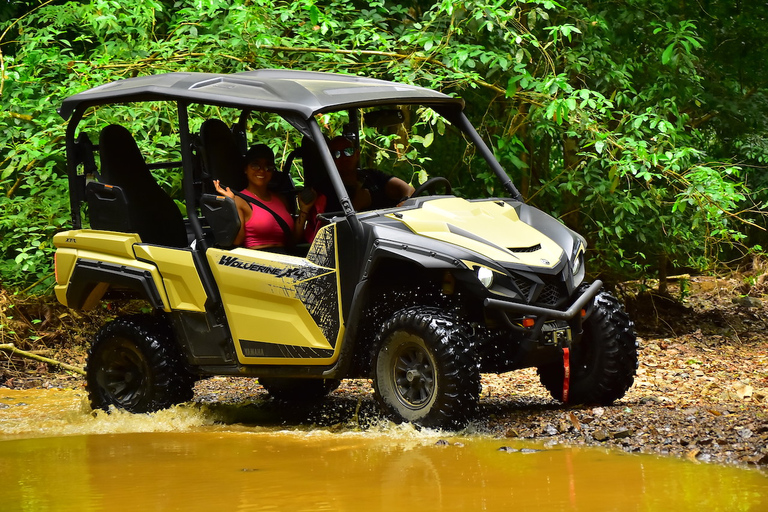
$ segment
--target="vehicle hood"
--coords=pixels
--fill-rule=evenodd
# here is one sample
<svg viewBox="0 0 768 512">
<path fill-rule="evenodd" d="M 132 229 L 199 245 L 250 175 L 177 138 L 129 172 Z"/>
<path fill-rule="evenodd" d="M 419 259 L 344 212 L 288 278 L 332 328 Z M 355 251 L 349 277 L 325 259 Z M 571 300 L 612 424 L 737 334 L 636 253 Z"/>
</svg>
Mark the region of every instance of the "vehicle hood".
<svg viewBox="0 0 768 512">
<path fill-rule="evenodd" d="M 521 220 L 515 208 L 502 200 L 470 201 L 460 198 L 451 197 L 437 199 L 422 203 L 419 208 L 388 214 L 389 218 L 400 221 L 416 234 L 456 245 L 483 255 L 500 263 L 520 264 L 535 267 L 554 268 L 564 256 L 564 250 L 560 245 L 540 231 Z M 562 225 L 563 231 L 568 229 Z"/>
</svg>

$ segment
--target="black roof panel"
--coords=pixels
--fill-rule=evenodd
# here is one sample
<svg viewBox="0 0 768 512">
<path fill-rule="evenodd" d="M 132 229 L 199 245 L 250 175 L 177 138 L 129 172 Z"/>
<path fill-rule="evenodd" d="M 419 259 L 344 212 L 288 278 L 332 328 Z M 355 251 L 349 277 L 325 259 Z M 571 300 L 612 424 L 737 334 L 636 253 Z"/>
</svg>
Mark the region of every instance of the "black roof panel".
<svg viewBox="0 0 768 512">
<path fill-rule="evenodd" d="M 363 77 L 330 73 L 286 70 L 259 70 L 232 74 L 191 73 L 170 73 L 139 77 L 121 80 L 90 89 L 65 99 L 58 113 L 67 120 L 75 110 L 103 104 L 143 101 L 184 101 L 247 109 L 299 114 L 306 119 L 320 112 L 326 112 L 370 104 L 395 104 L 418 103 L 438 105 L 450 104 L 463 109 L 464 101 L 429 89 L 393 82 Z"/>
</svg>

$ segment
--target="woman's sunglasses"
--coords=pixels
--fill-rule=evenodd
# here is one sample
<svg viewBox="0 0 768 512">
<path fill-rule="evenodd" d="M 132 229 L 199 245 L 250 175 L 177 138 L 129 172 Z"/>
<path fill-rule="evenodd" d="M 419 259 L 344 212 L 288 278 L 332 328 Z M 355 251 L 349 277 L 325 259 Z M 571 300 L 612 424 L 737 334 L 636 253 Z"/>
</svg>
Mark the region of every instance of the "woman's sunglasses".
<svg viewBox="0 0 768 512">
<path fill-rule="evenodd" d="M 348 147 L 341 150 L 337 150 L 333 151 L 333 155 L 334 159 L 339 159 L 342 155 L 345 157 L 350 157 L 354 155 L 356 151 L 354 147 Z"/>
<path fill-rule="evenodd" d="M 255 162 L 248 163 L 248 167 L 258 170 L 264 170 L 270 172 L 275 172 L 276 168 L 275 166 L 271 165 L 264 166 L 259 164 Z"/>
</svg>

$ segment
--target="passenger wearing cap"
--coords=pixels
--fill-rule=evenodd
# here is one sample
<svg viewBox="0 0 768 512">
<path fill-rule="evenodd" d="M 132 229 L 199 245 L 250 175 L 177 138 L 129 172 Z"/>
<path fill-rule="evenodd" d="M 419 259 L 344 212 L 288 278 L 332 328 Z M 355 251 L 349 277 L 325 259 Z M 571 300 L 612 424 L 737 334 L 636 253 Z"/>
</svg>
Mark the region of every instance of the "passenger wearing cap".
<svg viewBox="0 0 768 512">
<path fill-rule="evenodd" d="M 288 210 L 286 198 L 267 187 L 276 170 L 273 152 L 266 144 L 259 144 L 252 147 L 246 154 L 246 163 L 244 171 L 248 181 L 248 186 L 237 194 L 228 187 L 222 187 L 218 180 L 214 180 L 214 185 L 218 193 L 233 199 L 236 204 L 241 223 L 240 231 L 235 239 L 235 244 L 252 249 L 267 249 L 293 246 L 302 239 L 308 212 L 315 202 L 313 197 L 307 204 L 299 198 L 299 213 L 295 221 Z"/>
<path fill-rule="evenodd" d="M 358 149 L 351 140 L 343 136 L 338 136 L 329 141 L 329 147 L 338 171 L 348 193 L 354 209 L 359 211 L 386 208 L 396 206 L 415 191 L 413 187 L 401 179 L 375 169 L 359 169 L 360 154 Z"/>
</svg>

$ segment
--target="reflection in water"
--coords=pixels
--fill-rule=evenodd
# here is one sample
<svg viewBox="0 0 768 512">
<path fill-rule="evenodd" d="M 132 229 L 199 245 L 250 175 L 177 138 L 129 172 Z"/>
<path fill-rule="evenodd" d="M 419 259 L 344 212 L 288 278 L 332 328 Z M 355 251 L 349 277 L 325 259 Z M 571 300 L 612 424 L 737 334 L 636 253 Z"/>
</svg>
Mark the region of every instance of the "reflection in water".
<svg viewBox="0 0 768 512">
<path fill-rule="evenodd" d="M 370 429 L 364 432 L 320 430 L 305 431 L 217 423 L 220 419 L 205 408 L 179 407 L 155 415 L 91 414 L 79 393 L 69 391 L 1 392 L 0 433 L 0 510 L 7 512 L 167 510 L 197 511 L 328 510 L 338 511 L 383 510 L 478 510 L 693 511 L 768 510 L 768 477 L 760 472 L 646 456 L 637 456 L 592 449 L 532 446 L 507 440 L 419 432 L 407 426 Z"/>
</svg>

